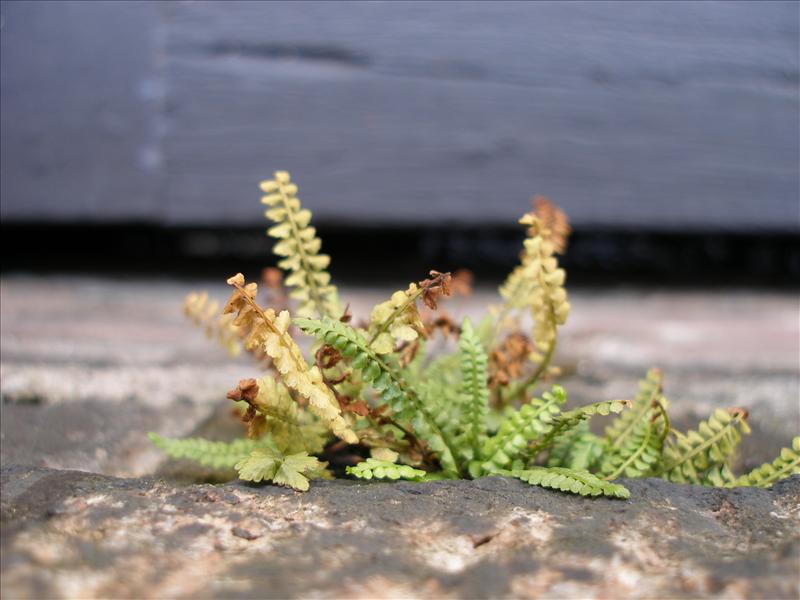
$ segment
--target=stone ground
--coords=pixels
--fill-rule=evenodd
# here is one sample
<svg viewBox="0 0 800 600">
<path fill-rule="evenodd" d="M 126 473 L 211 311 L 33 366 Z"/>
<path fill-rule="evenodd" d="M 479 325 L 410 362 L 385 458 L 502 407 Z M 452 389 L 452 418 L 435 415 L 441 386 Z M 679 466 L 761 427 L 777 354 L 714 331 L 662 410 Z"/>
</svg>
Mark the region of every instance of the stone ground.
<svg viewBox="0 0 800 600">
<path fill-rule="evenodd" d="M 800 594 L 799 478 L 767 490 L 717 490 L 678 486 L 651 480 L 630 482 L 631 501 L 582 500 L 500 479 L 422 484 L 316 483 L 308 494 L 235 483 L 211 487 L 215 475 L 167 460 L 147 444 L 146 431 L 175 436 L 201 432 L 223 437 L 239 427 L 228 415 L 223 392 L 256 371 L 247 359 L 231 360 L 182 319 L 179 300 L 191 289 L 207 288 L 222 299 L 226 289 L 217 282 L 8 276 L 0 284 L 0 391 L 2 395 L 2 598 L 173 597 L 727 597 L 797 598 Z M 650 365 L 662 366 L 677 422 L 687 425 L 716 406 L 742 406 L 750 410 L 754 434 L 743 442 L 743 469 L 769 459 L 800 430 L 800 303 L 796 294 L 746 291 L 659 291 L 632 289 L 572 291 L 573 310 L 557 361 L 565 371 L 564 383 L 574 403 L 632 396 L 638 379 Z M 350 288 L 341 290 L 358 316 L 389 290 Z M 494 297 L 481 289 L 471 299 L 451 302 L 449 313 L 477 315 Z"/>
</svg>

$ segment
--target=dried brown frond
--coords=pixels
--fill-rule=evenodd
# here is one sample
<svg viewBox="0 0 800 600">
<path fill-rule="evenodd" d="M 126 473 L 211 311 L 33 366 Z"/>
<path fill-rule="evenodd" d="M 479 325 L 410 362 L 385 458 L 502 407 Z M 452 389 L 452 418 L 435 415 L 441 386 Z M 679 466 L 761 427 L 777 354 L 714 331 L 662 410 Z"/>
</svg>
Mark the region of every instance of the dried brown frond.
<svg viewBox="0 0 800 600">
<path fill-rule="evenodd" d="M 452 276 L 450 284 L 453 296 L 471 297 L 474 279 L 473 273 L 467 269 L 458 269 Z"/>
<path fill-rule="evenodd" d="M 264 415 L 258 413 L 258 402 L 259 386 L 254 378 L 240 380 L 237 387 L 227 392 L 227 398 L 234 401 L 243 401 L 248 404 L 248 408 L 241 416 L 241 420 L 247 427 L 247 437 L 251 439 L 258 439 L 263 436 L 266 431 L 267 424 Z"/>
<path fill-rule="evenodd" d="M 419 338 L 412 341 L 402 341 L 395 350 L 395 353 L 397 357 L 399 366 L 404 368 L 412 362 L 416 356 L 420 345 Z"/>
<path fill-rule="evenodd" d="M 350 323 L 352 319 L 352 314 L 350 311 L 350 303 L 347 303 L 347 304 L 342 315 L 339 319 L 341 322 L 346 323 Z"/>
<path fill-rule="evenodd" d="M 278 311 L 289 309 L 290 305 L 290 301 L 287 287 L 285 286 L 283 272 L 279 269 L 275 267 L 267 267 L 261 270 L 261 283 L 265 291 L 264 304 Z"/>
<path fill-rule="evenodd" d="M 566 214 L 562 211 L 554 204 L 546 198 L 542 196 L 535 196 L 532 200 L 535 215 L 540 219 L 529 231 L 529 237 L 533 237 L 538 233 L 544 238 L 549 240 L 553 247 L 555 253 L 562 254 L 566 251 L 568 238 L 571 232 L 571 228 Z M 534 230 L 535 226 L 539 230 Z"/>
<path fill-rule="evenodd" d="M 370 414 L 370 409 L 367 403 L 363 400 L 352 401 L 349 397 L 345 397 L 347 401 L 339 403 L 343 411 L 353 413 L 360 416 L 365 417 Z"/>
<path fill-rule="evenodd" d="M 329 345 L 324 345 L 318 349 L 315 356 L 316 363 L 320 369 L 331 369 L 342 360 L 342 355 L 337 349 Z"/>
<path fill-rule="evenodd" d="M 535 350 L 529 338 L 522 333 L 516 332 L 507 336 L 500 346 L 490 352 L 489 359 L 489 388 L 506 385 L 513 379 L 520 377 L 531 353 Z"/>
<path fill-rule="evenodd" d="M 255 283 L 246 284 L 244 277 L 240 273 L 228 279 L 228 284 L 235 287 L 224 309 L 225 313 L 236 313 L 235 324 L 243 328 L 248 332 L 245 338 L 245 347 L 261 346 L 274 362 L 275 367 L 285 385 L 307 399 L 310 410 L 320 418 L 336 435 L 350 443 L 356 443 L 358 438 L 341 415 L 341 410 L 334 395 L 323 381 L 322 373 L 317 366 L 309 368 L 300 350 L 287 331 L 292 321 L 288 311 L 282 311 L 278 316 L 273 309 L 263 309 L 256 302 L 257 287 Z"/>
<path fill-rule="evenodd" d="M 437 330 L 442 332 L 444 337 L 448 339 L 451 335 L 458 336 L 460 333 L 460 325 L 456 322 L 448 315 L 444 312 L 437 314 L 427 313 L 422 316 L 423 323 L 425 327 L 426 337 L 431 337 Z"/>
<path fill-rule="evenodd" d="M 254 402 L 259 392 L 259 388 L 256 379 L 250 378 L 240 380 L 237 387 L 227 392 L 227 398 L 236 401 L 244 401 L 251 405 Z"/>
<path fill-rule="evenodd" d="M 422 298 L 423 302 L 430 310 L 437 310 L 437 301 L 443 296 L 447 296 L 451 295 L 451 291 L 450 284 L 452 277 L 450 273 L 441 273 L 432 269 L 429 274 L 430 278 L 423 280 L 419 282 L 419 287 L 422 291 Z"/>
<path fill-rule="evenodd" d="M 273 290 L 282 288 L 283 284 L 283 274 L 281 270 L 275 267 L 267 267 L 262 269 L 261 276 L 262 284 L 268 289 Z"/>
</svg>

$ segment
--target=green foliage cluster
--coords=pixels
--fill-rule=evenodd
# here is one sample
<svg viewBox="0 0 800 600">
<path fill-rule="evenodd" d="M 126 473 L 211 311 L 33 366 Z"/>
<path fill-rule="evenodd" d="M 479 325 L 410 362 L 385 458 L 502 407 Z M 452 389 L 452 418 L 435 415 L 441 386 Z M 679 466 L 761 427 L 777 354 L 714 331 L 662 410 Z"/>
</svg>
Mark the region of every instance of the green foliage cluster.
<svg viewBox="0 0 800 600">
<path fill-rule="evenodd" d="M 267 356 L 269 372 L 260 378 L 242 381 L 228 396 L 240 404 L 248 438 L 226 443 L 198 439 L 170 440 L 151 434 L 152 443 L 174 457 L 191 458 L 209 466 L 235 468 L 244 481 L 268 481 L 300 490 L 308 489 L 310 479 L 333 476 L 319 456 L 333 456 L 342 449 L 371 453 L 371 457 L 347 465 L 343 473 L 355 478 L 423 481 L 446 478 L 512 477 L 533 485 L 585 496 L 629 497 L 629 491 L 615 479 L 658 476 L 674 482 L 721 486 L 768 486 L 783 477 L 800 472 L 800 436 L 773 461 L 737 478 L 732 472 L 738 443 L 749 430 L 744 409 L 717 410 L 694 430 L 680 432 L 671 427 L 661 371 L 649 371 L 632 400 L 612 399 L 568 409 L 566 390 L 550 381 L 559 373 L 552 363 L 559 328 L 566 322 L 570 308 L 557 255 L 565 250 L 569 229 L 565 215 L 543 198 L 519 221 L 528 228 L 520 263 L 499 290 L 504 303 L 490 309 L 488 316 L 475 325 L 466 318 L 458 325 L 437 311 L 439 303 L 457 287 L 450 274 L 431 271 L 430 277 L 395 293 L 372 310 L 365 326 L 357 326 L 342 308 L 328 272 L 329 256 L 320 253 L 321 244 L 287 172 L 276 172 L 273 179 L 261 183 L 268 217 L 276 223 L 267 233 L 279 240 L 274 249 L 298 309 L 293 320 L 287 311 L 261 307 L 256 301 L 257 287 L 238 274 L 227 281 L 234 289 L 219 322 L 207 312 L 204 295 L 190 297 L 187 312 L 197 323 L 226 328 L 221 340 L 229 350 L 235 334 L 260 360 Z M 446 350 L 429 356 L 427 341 L 441 332 L 458 337 Z M 598 416 L 610 420 L 602 435 L 591 432 L 588 420 Z M 295 341 L 298 331 L 312 338 L 307 359 Z"/>
</svg>

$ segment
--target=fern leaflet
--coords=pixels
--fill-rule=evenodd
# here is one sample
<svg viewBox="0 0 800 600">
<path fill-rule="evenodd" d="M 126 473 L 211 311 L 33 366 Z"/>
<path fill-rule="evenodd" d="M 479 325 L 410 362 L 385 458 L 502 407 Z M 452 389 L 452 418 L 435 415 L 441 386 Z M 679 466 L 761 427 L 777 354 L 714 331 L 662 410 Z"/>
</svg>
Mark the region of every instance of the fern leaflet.
<svg viewBox="0 0 800 600">
<path fill-rule="evenodd" d="M 783 448 L 780 452 L 779 456 L 771 463 L 765 463 L 737 479 L 734 485 L 739 486 L 769 487 L 778 480 L 793 474 L 800 474 L 800 435 L 793 438 L 791 447 Z"/>
<path fill-rule="evenodd" d="M 152 432 L 147 435 L 152 443 L 171 457 L 178 459 L 188 459 L 213 468 L 233 468 L 237 462 L 250 454 L 253 450 L 270 445 L 269 440 L 254 440 L 243 438 L 230 442 L 212 441 L 201 438 L 170 439 Z"/>
<path fill-rule="evenodd" d="M 260 201 L 270 207 L 264 216 L 277 223 L 268 230 L 268 235 L 279 240 L 272 249 L 274 253 L 282 258 L 277 265 L 290 273 L 285 282 L 288 287 L 293 288 L 289 295 L 300 303 L 297 313 L 302 316 L 340 316 L 341 312 L 336 287 L 330 283 L 330 276 L 326 269 L 331 261 L 328 255 L 319 253 L 321 242 L 314 227 L 310 226 L 311 212 L 302 208 L 297 195 L 297 186 L 291 182 L 289 173 L 277 170 L 274 174 L 274 179 L 261 182 L 260 187 L 265 194 Z"/>
<path fill-rule="evenodd" d="M 675 431 L 675 440 L 669 440 L 664 449 L 664 464 L 661 470 L 662 476 L 674 482 L 704 484 L 714 483 L 713 479 L 729 479 L 720 469 L 729 467 L 742 433 L 749 433 L 750 429 L 746 423 L 747 413 L 740 409 L 723 410 L 718 408 L 708 420 L 700 423 L 697 430 L 692 430 L 684 434 Z"/>
<path fill-rule="evenodd" d="M 349 466 L 345 469 L 347 473 L 361 479 L 390 479 L 395 480 L 400 479 L 413 480 L 417 480 L 425 476 L 427 472 L 405 465 L 396 464 L 392 462 L 373 458 L 367 458 L 366 460 L 354 466 Z"/>
<path fill-rule="evenodd" d="M 486 418 L 488 410 L 489 393 L 487 386 L 487 368 L 488 358 L 475 332 L 469 319 L 464 319 L 459 340 L 459 352 L 462 381 L 459 403 L 461 407 L 460 423 L 463 430 L 456 442 L 461 456 L 468 461 L 473 459 L 479 447 L 479 443 L 486 433 Z"/>
<path fill-rule="evenodd" d="M 608 497 L 624 499 L 629 498 L 630 493 L 624 486 L 605 481 L 586 471 L 577 471 L 560 467 L 534 467 L 522 470 L 514 470 L 506 474 L 517 478 L 529 484 L 576 494 L 583 496 L 598 496 L 603 495 Z"/>
<path fill-rule="evenodd" d="M 327 463 L 322 463 L 315 457 L 311 457 L 305 452 L 286 455 L 274 448 L 265 447 L 254 450 L 246 457 L 237 462 L 235 467 L 238 472 L 240 479 L 253 482 L 270 481 L 278 485 L 289 487 L 299 491 L 307 491 L 309 487 L 309 478 L 322 477 Z"/>
</svg>

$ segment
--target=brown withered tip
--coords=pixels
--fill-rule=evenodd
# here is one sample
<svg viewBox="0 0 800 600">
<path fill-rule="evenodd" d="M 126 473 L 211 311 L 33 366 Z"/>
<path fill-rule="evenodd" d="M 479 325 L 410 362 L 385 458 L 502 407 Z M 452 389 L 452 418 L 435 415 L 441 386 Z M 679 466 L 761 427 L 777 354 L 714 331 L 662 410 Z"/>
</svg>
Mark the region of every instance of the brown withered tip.
<svg viewBox="0 0 800 600">
<path fill-rule="evenodd" d="M 245 401 L 249 403 L 253 402 L 257 396 L 259 391 L 259 387 L 256 380 L 252 378 L 248 379 L 241 379 L 237 387 L 227 392 L 226 397 L 231 400 L 236 401 Z"/>
<path fill-rule="evenodd" d="M 283 274 L 281 270 L 275 267 L 267 267 L 262 269 L 261 276 L 262 281 L 267 288 L 272 289 L 280 288 L 283 282 Z"/>
<path fill-rule="evenodd" d="M 227 285 L 239 286 L 243 286 L 245 282 L 245 279 L 242 273 L 237 273 L 226 280 Z"/>
<path fill-rule="evenodd" d="M 422 290 L 422 298 L 423 302 L 430 310 L 437 310 L 437 300 L 442 296 L 449 296 L 451 293 L 450 285 L 451 277 L 451 273 L 441 273 L 432 269 L 429 274 L 431 278 L 419 282 L 419 286 Z"/>
<path fill-rule="evenodd" d="M 459 295 L 465 297 L 471 296 L 474 279 L 472 272 L 467 269 L 459 269 L 451 276 L 450 287 L 453 295 Z"/>
<path fill-rule="evenodd" d="M 341 317 L 339 318 L 340 322 L 347 323 L 349 323 L 352 319 L 352 314 L 350 311 L 350 303 L 347 303 L 347 304 Z"/>
<path fill-rule="evenodd" d="M 743 420 L 747 420 L 749 416 L 749 412 L 745 408 L 739 407 L 728 408 L 728 412 L 734 417 L 740 416 Z"/>
<path fill-rule="evenodd" d="M 318 349 L 315 355 L 316 363 L 320 369 L 330 369 L 342 360 L 342 355 L 337 349 L 332 346 L 326 344 Z"/>
</svg>

